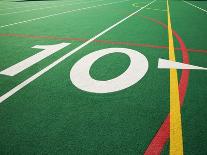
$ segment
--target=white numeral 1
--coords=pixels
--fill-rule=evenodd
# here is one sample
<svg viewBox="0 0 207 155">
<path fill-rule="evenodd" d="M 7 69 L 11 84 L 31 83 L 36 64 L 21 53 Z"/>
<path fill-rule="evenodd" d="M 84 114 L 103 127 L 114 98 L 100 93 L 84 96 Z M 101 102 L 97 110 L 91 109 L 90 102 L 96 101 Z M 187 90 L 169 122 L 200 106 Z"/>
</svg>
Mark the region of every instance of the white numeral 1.
<svg viewBox="0 0 207 155">
<path fill-rule="evenodd" d="M 44 49 L 44 50 L 24 60 L 0 72 L 0 74 L 11 76 L 14 76 L 19 73 L 35 64 L 47 57 L 60 50 L 69 45 L 71 44 L 69 43 L 59 43 L 61 44 L 51 45 L 38 45 L 31 47 L 33 48 L 40 49 Z"/>
</svg>

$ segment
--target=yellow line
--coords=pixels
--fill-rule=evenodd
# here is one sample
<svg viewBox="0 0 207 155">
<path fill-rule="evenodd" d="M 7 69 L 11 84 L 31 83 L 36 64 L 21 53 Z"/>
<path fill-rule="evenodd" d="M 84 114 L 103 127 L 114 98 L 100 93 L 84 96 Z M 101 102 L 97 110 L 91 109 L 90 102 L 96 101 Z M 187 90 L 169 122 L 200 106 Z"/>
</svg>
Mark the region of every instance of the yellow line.
<svg viewBox="0 0 207 155">
<path fill-rule="evenodd" d="M 175 69 L 170 69 L 170 155 L 183 155 L 183 148 L 182 129 L 181 117 L 180 106 L 179 96 L 178 83 L 177 70 Z M 170 12 L 169 8 L 169 4 L 168 0 L 167 1 L 167 8 L 168 24 L 168 28 L 169 46 L 169 60 L 175 61 L 175 56 L 173 39 L 171 23 Z"/>
</svg>

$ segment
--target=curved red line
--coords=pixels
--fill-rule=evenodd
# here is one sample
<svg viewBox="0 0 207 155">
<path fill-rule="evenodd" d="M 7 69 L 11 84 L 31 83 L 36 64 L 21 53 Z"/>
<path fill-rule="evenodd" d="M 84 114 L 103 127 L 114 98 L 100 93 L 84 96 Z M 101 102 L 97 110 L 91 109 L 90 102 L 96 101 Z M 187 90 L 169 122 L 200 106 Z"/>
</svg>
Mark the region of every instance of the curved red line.
<svg viewBox="0 0 207 155">
<path fill-rule="evenodd" d="M 147 155 L 159 155 L 163 149 L 163 148 L 165 144 L 169 138 L 170 134 L 170 130 L 169 128 L 170 124 L 170 120 L 169 113 L 166 118 L 162 124 L 160 128 L 155 135 L 152 140 L 145 152 L 144 154 Z M 188 70 L 182 70 L 181 78 L 179 84 L 179 89 L 180 103 L 182 107 L 183 103 L 186 93 L 188 85 L 189 73 L 191 72 Z M 173 34 L 179 42 L 181 50 L 182 51 L 183 63 L 189 63 L 189 57 L 187 49 L 182 39 L 178 34 L 177 32 L 173 30 Z M 158 24 L 167 29 L 167 25 L 163 23 L 160 21 L 155 20 L 155 19 L 144 16 L 144 18 L 145 18 Z"/>
</svg>

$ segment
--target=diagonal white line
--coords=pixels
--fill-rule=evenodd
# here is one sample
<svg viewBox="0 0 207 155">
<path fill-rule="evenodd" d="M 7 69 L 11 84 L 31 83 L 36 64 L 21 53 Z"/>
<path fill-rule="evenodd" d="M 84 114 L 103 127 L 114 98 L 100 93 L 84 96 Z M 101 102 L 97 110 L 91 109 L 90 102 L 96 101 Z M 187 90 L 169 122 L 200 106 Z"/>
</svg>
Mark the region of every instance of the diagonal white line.
<svg viewBox="0 0 207 155">
<path fill-rule="evenodd" d="M 111 2 L 113 3 L 108 3 L 97 5 L 87 7 L 71 10 L 70 10 L 63 12 L 53 14 L 45 16 L 35 18 L 31 19 L 18 22 L 5 25 L 0 26 L 0 28 L 3 28 L 16 25 L 30 22 L 43 19 L 52 17 L 60 15 L 69 13 L 74 12 L 85 10 L 98 7 L 105 6 L 109 5 L 116 4 L 123 2 L 129 1 L 131 0 L 122 0 L 124 1 Z"/>
<path fill-rule="evenodd" d="M 66 6 L 70 6 L 80 4 L 84 4 L 98 2 L 103 1 L 105 0 L 98 0 L 96 1 L 91 1 L 83 2 L 68 4 L 60 5 L 56 5 L 47 7 L 39 8 L 32 9 L 20 11 L 11 12 L 7 13 L 4 13 L 0 14 L 0 16 L 14 14 L 19 13 L 32 12 L 30 11 L 42 10 L 46 9 L 57 8 Z"/>
<path fill-rule="evenodd" d="M 205 12 L 206 14 L 207 12 L 207 10 L 201 8 L 189 2 L 185 1 L 184 2 L 192 6 Z"/>
<path fill-rule="evenodd" d="M 154 0 L 152 1 L 138 10 L 134 12 L 128 16 L 124 18 L 108 28 L 98 34 L 76 48 L 71 51 L 70 51 L 66 54 L 54 62 L 38 72 L 21 83 L 6 93 L 0 97 L 0 103 L 1 103 L 8 98 L 23 88 L 36 79 L 54 67 L 70 56 L 78 51 L 92 42 L 104 34 L 108 32 L 120 24 L 125 21 L 129 18 L 133 16 L 142 10 L 156 1 L 157 0 Z"/>
</svg>

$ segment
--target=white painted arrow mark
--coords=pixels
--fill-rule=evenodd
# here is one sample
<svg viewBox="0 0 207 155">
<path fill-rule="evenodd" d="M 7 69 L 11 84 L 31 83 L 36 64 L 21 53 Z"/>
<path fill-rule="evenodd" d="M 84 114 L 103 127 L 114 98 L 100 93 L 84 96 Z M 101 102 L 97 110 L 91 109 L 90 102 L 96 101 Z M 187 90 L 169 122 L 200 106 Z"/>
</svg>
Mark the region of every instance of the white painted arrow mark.
<svg viewBox="0 0 207 155">
<path fill-rule="evenodd" d="M 159 58 L 158 63 L 158 68 L 161 69 L 186 69 L 201 70 L 207 70 L 207 68 L 196 66 L 183 63 L 173 61 Z"/>
</svg>

